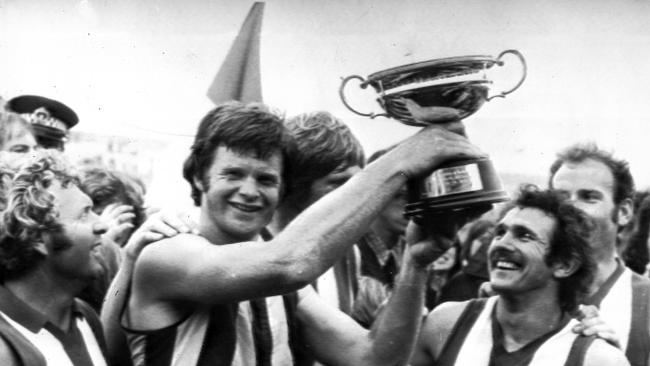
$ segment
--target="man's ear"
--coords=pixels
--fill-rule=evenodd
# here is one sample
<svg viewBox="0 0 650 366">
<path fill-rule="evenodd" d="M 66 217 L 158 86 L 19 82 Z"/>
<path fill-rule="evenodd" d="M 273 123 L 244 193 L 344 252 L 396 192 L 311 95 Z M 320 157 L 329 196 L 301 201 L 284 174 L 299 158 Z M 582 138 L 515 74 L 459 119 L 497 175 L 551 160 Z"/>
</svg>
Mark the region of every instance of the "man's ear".
<svg viewBox="0 0 650 366">
<path fill-rule="evenodd" d="M 633 207 L 633 203 L 631 198 L 626 198 L 619 203 L 617 209 L 617 226 L 624 226 L 628 224 L 632 219 L 634 211 Z"/>
<path fill-rule="evenodd" d="M 49 253 L 47 244 L 46 243 L 51 241 L 51 236 L 47 233 L 42 235 L 42 240 L 35 243 L 33 247 L 39 253 L 46 257 L 47 257 Z"/>
<path fill-rule="evenodd" d="M 200 179 L 196 176 L 193 177 L 193 182 L 195 186 L 200 190 L 198 191 L 204 192 L 204 187 L 202 183 L 202 180 Z"/>
<path fill-rule="evenodd" d="M 552 265 L 554 277 L 559 279 L 568 277 L 575 273 L 579 269 L 580 265 L 580 261 L 573 259 L 565 261 L 559 262 Z"/>
</svg>

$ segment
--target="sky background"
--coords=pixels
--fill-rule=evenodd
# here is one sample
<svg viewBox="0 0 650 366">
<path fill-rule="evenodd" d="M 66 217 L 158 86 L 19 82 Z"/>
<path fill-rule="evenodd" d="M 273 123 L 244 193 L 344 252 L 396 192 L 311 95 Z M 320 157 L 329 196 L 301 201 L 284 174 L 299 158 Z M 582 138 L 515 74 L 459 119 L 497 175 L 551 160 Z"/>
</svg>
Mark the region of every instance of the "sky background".
<svg viewBox="0 0 650 366">
<path fill-rule="evenodd" d="M 557 151 L 577 141 L 592 141 L 630 161 L 639 188 L 650 187 L 650 168 L 645 167 L 650 146 L 647 107 L 650 97 L 650 0 L 498 1 L 459 0 L 347 1 L 267 0 L 265 8 L 261 42 L 261 67 L 264 102 L 291 115 L 306 111 L 327 110 L 347 121 L 369 154 L 409 136 L 418 130 L 381 117 L 373 120 L 351 114 L 340 102 L 337 91 L 342 77 L 354 74 L 365 76 L 382 69 L 435 58 L 470 55 L 497 55 L 505 49 L 517 49 L 526 57 L 529 76 L 520 89 L 504 99 L 494 99 L 465 121 L 471 140 L 489 154 L 500 171 L 544 176 Z M 171 181 L 180 181 L 180 165 L 199 120 L 212 106 L 205 93 L 254 1 L 94 0 L 0 0 L 0 95 L 6 99 L 22 94 L 39 94 L 59 99 L 74 108 L 80 117 L 79 131 L 166 140 L 169 147 L 161 152 L 160 172 L 151 194 L 168 194 Z M 506 59 L 506 65 L 494 71 L 494 93 L 506 88 L 519 77 L 520 68 L 515 59 Z M 350 98 L 359 109 L 380 111 L 371 91 L 350 87 Z"/>
</svg>

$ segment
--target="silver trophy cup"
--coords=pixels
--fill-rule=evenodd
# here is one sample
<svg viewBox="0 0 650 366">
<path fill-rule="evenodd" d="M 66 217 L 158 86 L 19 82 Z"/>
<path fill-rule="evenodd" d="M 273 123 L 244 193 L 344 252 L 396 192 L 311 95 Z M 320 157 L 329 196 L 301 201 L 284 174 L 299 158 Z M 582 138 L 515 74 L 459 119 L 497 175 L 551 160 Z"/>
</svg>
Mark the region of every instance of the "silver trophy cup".
<svg viewBox="0 0 650 366">
<path fill-rule="evenodd" d="M 340 97 L 344 105 L 351 111 L 359 115 L 374 118 L 381 116 L 393 118 L 407 125 L 422 126 L 459 121 L 476 112 L 485 102 L 498 97 L 504 97 L 518 88 L 526 78 L 527 69 L 524 57 L 517 50 L 506 50 L 497 57 L 485 56 L 468 56 L 438 59 L 420 62 L 392 68 L 374 73 L 365 78 L 355 74 L 344 78 L 339 90 Z M 439 168 L 430 175 L 409 183 L 410 201 L 404 212 L 409 216 L 414 216 L 467 209 L 476 206 L 505 201 L 509 199 L 491 161 L 484 158 L 453 161 Z M 493 67 L 506 65 L 502 59 L 506 55 L 514 55 L 522 64 L 522 75 L 517 83 L 508 90 L 490 96 L 490 88 L 493 83 L 489 73 Z M 376 99 L 383 111 L 379 113 L 363 113 L 351 106 L 344 91 L 351 80 L 358 80 L 362 89 L 370 85 L 376 93 Z"/>
</svg>

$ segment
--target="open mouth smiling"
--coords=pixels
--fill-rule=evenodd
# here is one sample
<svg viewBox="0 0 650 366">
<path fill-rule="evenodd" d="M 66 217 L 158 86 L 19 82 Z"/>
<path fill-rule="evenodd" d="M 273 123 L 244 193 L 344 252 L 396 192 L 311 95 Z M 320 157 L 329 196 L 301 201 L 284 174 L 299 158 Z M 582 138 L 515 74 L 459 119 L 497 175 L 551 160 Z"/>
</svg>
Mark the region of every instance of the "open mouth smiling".
<svg viewBox="0 0 650 366">
<path fill-rule="evenodd" d="M 497 251 L 491 255 L 490 261 L 492 269 L 495 269 L 507 271 L 514 271 L 522 269 L 524 261 L 515 253 L 506 252 L 502 251 Z"/>
<path fill-rule="evenodd" d="M 517 263 L 511 261 L 505 260 L 499 260 L 494 263 L 493 264 L 493 268 L 496 268 L 502 270 L 517 270 L 521 269 L 521 265 Z"/>
<path fill-rule="evenodd" d="M 251 213 L 259 211 L 263 208 L 257 205 L 251 205 L 242 203 L 232 202 L 228 203 L 233 207 L 239 210 L 244 212 Z"/>
</svg>

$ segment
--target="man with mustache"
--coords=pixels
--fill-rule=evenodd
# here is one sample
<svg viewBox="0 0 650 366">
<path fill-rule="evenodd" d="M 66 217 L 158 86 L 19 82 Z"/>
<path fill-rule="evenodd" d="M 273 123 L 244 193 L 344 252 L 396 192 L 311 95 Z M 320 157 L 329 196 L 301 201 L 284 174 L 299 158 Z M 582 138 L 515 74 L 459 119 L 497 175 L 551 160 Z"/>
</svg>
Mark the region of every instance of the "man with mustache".
<svg viewBox="0 0 650 366">
<path fill-rule="evenodd" d="M 453 365 L 529 365 L 624 365 L 628 362 L 619 350 L 599 338 L 579 336 L 571 330 L 578 322 L 570 317 L 588 290 L 595 267 L 590 255 L 589 238 L 591 227 L 590 221 L 583 212 L 566 203 L 559 193 L 528 188 L 522 189 L 515 205 L 499 223 L 488 253 L 491 285 L 497 296 L 463 302 L 443 303 L 427 316 L 410 365 Z"/>
</svg>

